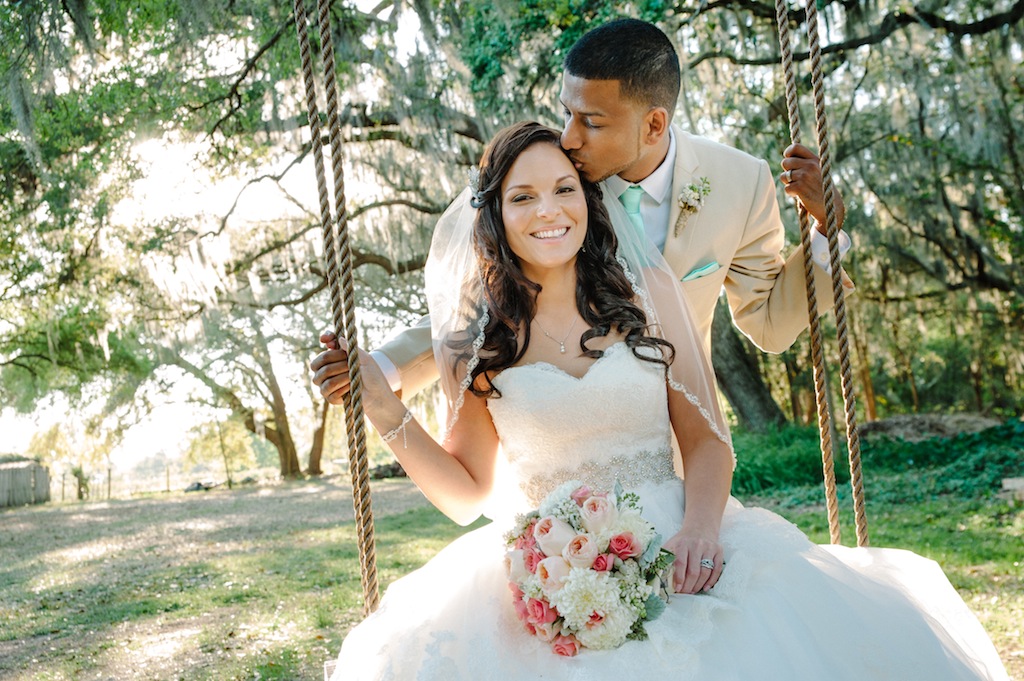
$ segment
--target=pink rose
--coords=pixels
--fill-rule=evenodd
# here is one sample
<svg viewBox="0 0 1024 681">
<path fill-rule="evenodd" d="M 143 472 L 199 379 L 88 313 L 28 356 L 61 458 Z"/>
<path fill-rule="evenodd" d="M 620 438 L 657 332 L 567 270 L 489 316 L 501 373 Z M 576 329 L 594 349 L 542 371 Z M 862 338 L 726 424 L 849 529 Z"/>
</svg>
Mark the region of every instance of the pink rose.
<svg viewBox="0 0 1024 681">
<path fill-rule="evenodd" d="M 538 521 L 534 529 L 534 536 L 542 552 L 547 556 L 560 556 L 565 546 L 577 533 L 568 523 L 551 516 L 547 516 Z"/>
<path fill-rule="evenodd" d="M 527 578 L 532 573 L 528 570 L 524 561 L 524 551 L 520 550 L 509 550 L 505 556 L 505 564 L 508 578 L 516 582 L 520 582 Z"/>
<path fill-rule="evenodd" d="M 531 598 L 526 601 L 527 617 L 528 621 L 536 625 L 538 624 L 554 622 L 558 617 L 558 612 L 542 599 Z"/>
<path fill-rule="evenodd" d="M 587 485 L 583 485 L 573 492 L 571 493 L 570 498 L 576 502 L 577 506 L 582 506 L 585 501 L 592 495 L 592 489 Z"/>
<path fill-rule="evenodd" d="M 618 510 L 614 502 L 605 497 L 597 496 L 591 496 L 584 503 L 580 510 L 581 514 L 583 527 L 592 534 L 598 534 L 612 528 L 618 518 Z"/>
<path fill-rule="evenodd" d="M 510 583 L 509 586 L 513 593 L 513 604 L 517 617 L 524 622 L 528 622 L 528 614 L 529 616 L 527 605 L 524 599 L 524 593 L 519 589 L 518 584 Z"/>
<path fill-rule="evenodd" d="M 598 626 L 602 623 L 604 619 L 604 615 L 596 611 L 592 613 L 592 614 L 586 625 L 585 625 L 587 629 L 592 629 Z"/>
<path fill-rule="evenodd" d="M 552 648 L 553 652 L 559 655 L 569 657 L 577 655 L 581 647 L 579 643 L 573 635 L 559 635 L 552 640 Z"/>
<path fill-rule="evenodd" d="M 625 532 L 614 536 L 610 539 L 608 548 L 611 553 L 624 560 L 641 555 L 642 549 L 638 541 L 631 532 Z"/>
<path fill-rule="evenodd" d="M 590 535 L 584 534 L 579 534 L 574 537 L 566 546 L 562 554 L 572 567 L 590 568 L 598 554 L 598 548 L 596 542 L 594 542 Z"/>
<path fill-rule="evenodd" d="M 610 553 L 605 554 L 600 554 L 596 556 L 591 566 L 594 571 L 599 572 L 606 572 L 611 570 L 614 566 L 615 556 Z"/>
<path fill-rule="evenodd" d="M 540 581 L 541 588 L 547 593 L 552 593 L 562 588 L 570 570 L 570 566 L 566 560 L 561 556 L 552 556 L 541 561 L 537 568 L 536 574 Z"/>
<path fill-rule="evenodd" d="M 523 550 L 523 560 L 526 570 L 531 574 L 535 574 L 539 563 L 544 559 L 544 555 L 534 548 L 533 548 Z"/>
<path fill-rule="evenodd" d="M 522 533 L 515 539 L 514 548 L 519 549 L 533 548 L 536 545 L 536 541 L 533 535 L 533 532 L 536 525 L 536 520 L 532 520 L 527 526 Z"/>
</svg>

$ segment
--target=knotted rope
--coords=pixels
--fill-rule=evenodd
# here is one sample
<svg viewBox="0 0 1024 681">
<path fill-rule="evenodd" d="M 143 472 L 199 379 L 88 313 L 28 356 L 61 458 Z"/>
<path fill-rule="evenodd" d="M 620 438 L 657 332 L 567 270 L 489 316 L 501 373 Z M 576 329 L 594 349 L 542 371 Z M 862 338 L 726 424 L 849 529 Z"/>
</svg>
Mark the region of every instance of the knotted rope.
<svg viewBox="0 0 1024 681">
<path fill-rule="evenodd" d="M 295 0 L 294 7 L 320 207 L 325 262 L 330 294 L 333 324 L 338 338 L 344 337 L 348 344 L 350 388 L 344 399 L 350 470 L 364 600 L 364 616 L 375 610 L 379 602 L 374 535 L 363 412 L 352 269 L 351 248 L 347 226 L 337 86 L 330 20 L 330 0 L 317 1 L 321 64 L 323 69 L 332 162 L 334 209 L 332 214 L 330 191 L 325 176 L 322 136 L 304 0 Z"/>
<path fill-rule="evenodd" d="M 816 124 L 826 215 L 826 223 L 838 340 L 842 391 L 845 411 L 857 545 L 866 547 L 869 543 L 865 508 L 860 447 L 855 410 L 855 400 L 849 354 L 849 343 L 844 290 L 842 283 L 838 241 L 838 222 L 835 210 L 835 190 L 831 170 L 831 154 L 824 103 L 824 90 L 815 0 L 807 0 L 806 12 Z M 830 535 L 832 544 L 841 544 L 838 507 L 824 361 L 815 290 L 814 273 L 810 247 L 811 235 L 807 212 L 801 204 L 799 211 L 801 242 L 803 248 L 810 328 L 812 358 Z M 782 59 L 791 138 L 794 143 L 800 142 L 800 120 L 788 23 L 787 0 L 776 0 L 776 15 Z"/>
</svg>

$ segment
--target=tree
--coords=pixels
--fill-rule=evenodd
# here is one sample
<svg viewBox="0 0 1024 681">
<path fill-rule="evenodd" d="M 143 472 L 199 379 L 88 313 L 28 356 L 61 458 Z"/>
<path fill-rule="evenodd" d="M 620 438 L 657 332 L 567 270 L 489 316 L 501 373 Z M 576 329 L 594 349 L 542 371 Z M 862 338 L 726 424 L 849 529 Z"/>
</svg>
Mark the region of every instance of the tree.
<svg viewBox="0 0 1024 681">
<path fill-rule="evenodd" d="M 193 427 L 194 437 L 187 451 L 187 461 L 193 465 L 205 463 L 219 464 L 223 466 L 228 487 L 233 488 L 232 472 L 255 465 L 255 455 L 251 442 L 252 436 L 243 425 L 233 418 L 222 421 L 207 422 Z"/>
<path fill-rule="evenodd" d="M 230 410 L 276 447 L 283 475 L 299 475 L 298 451 L 308 443 L 310 474 L 316 472 L 325 415 L 302 367 L 328 317 L 317 201 L 300 190 L 311 185 L 310 148 L 291 8 L 261 0 L 229 2 L 52 3 L 28 0 L 0 6 L 0 74 L 6 88 L 0 111 L 0 397 L 25 411 L 54 391 L 101 400 L 108 410 L 145 411 L 147 391 L 162 387 L 160 371 L 179 366 L 199 379 L 195 400 Z M 1024 99 L 1014 64 L 1021 52 L 1023 1 L 946 0 L 926 7 L 857 2 L 822 4 L 826 84 L 838 180 L 846 197 L 856 256 L 847 265 L 858 285 L 856 315 L 880 414 L 920 406 L 1020 410 L 1024 364 L 1017 340 L 1024 318 L 1021 294 L 1021 139 Z M 699 5 L 665 2 L 431 0 L 379 5 L 367 13 L 336 2 L 332 9 L 356 283 L 360 325 L 372 339 L 424 312 L 421 275 L 433 222 L 459 188 L 493 130 L 525 116 L 558 125 L 559 62 L 568 46 L 592 24 L 626 11 L 659 23 L 677 39 L 686 69 L 679 118 L 691 130 L 721 139 L 774 162 L 787 142 L 772 4 L 731 0 Z M 223 186 L 228 200 L 212 208 L 188 207 L 183 196 L 170 211 L 127 212 L 125 200 L 139 194 L 139 180 L 161 168 L 152 149 L 187 150 L 196 183 Z M 810 383 L 804 352 L 797 349 L 761 366 L 793 411 Z M 920 338 L 924 352 L 906 356 L 897 339 Z M 262 213 L 252 205 L 272 194 L 286 207 Z M 807 51 L 798 37 L 795 58 L 806 82 Z M 419 23 L 415 42 L 400 37 L 399 27 Z M 802 12 L 788 15 L 793 29 L 804 28 Z M 927 387 L 951 387 L 948 400 Z"/>
<path fill-rule="evenodd" d="M 736 329 L 732 322 L 731 313 L 725 298 L 720 298 L 715 311 L 711 332 L 712 342 L 712 358 L 716 376 L 723 393 L 731 405 L 741 427 L 759 432 L 784 424 L 786 419 L 762 378 L 755 353 L 758 352 Z"/>
</svg>

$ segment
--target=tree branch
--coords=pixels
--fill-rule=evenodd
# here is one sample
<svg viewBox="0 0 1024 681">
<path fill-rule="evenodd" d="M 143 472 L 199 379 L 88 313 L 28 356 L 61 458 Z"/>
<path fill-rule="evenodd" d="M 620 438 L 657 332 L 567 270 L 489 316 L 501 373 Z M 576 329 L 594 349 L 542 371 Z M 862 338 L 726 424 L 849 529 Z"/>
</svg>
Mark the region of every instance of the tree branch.
<svg viewBox="0 0 1024 681">
<path fill-rule="evenodd" d="M 957 37 L 981 35 L 1018 22 L 1024 17 L 1024 0 L 1018 0 L 1009 10 L 989 16 L 977 21 L 966 23 L 951 21 L 929 11 L 922 10 L 906 12 L 899 10 L 888 13 L 872 31 L 864 35 L 821 47 L 822 55 L 838 54 L 864 46 L 883 42 L 898 29 L 912 24 L 946 32 Z M 704 61 L 715 59 L 725 59 L 737 65 L 769 66 L 779 63 L 781 58 L 777 55 L 755 58 L 741 58 L 728 51 L 717 50 L 700 54 L 688 63 L 688 67 L 692 69 Z M 714 6 L 719 9 L 736 7 L 750 11 L 757 16 L 774 18 L 774 7 L 749 0 L 723 0 Z M 793 61 L 800 62 L 809 60 L 809 51 L 793 52 Z M 804 23 L 805 17 L 798 16 L 798 23 Z"/>
</svg>

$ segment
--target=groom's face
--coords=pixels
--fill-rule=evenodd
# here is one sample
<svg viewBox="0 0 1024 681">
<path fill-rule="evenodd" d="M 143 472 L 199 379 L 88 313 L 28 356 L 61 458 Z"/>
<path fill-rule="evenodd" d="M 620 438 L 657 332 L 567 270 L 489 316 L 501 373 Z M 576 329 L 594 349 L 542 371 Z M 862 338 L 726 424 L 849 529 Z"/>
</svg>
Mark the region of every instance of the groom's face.
<svg viewBox="0 0 1024 681">
<path fill-rule="evenodd" d="M 597 182 L 618 174 L 628 181 L 639 182 L 657 167 L 657 163 L 647 170 L 646 146 L 643 142 L 644 136 L 646 107 L 622 96 L 620 80 L 589 80 L 566 73 L 563 77 L 563 85 L 560 96 L 564 115 L 564 125 L 561 141 L 563 148 L 567 150 L 578 172 L 587 180 Z"/>
</svg>

